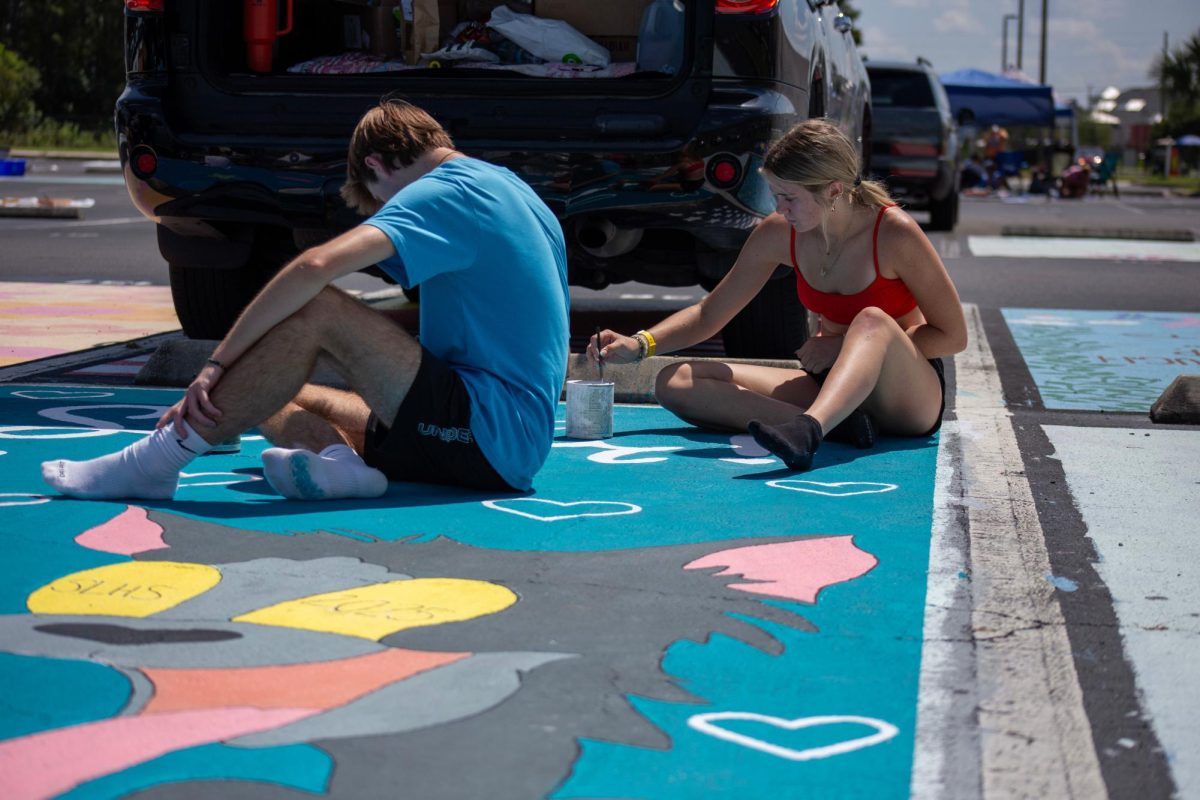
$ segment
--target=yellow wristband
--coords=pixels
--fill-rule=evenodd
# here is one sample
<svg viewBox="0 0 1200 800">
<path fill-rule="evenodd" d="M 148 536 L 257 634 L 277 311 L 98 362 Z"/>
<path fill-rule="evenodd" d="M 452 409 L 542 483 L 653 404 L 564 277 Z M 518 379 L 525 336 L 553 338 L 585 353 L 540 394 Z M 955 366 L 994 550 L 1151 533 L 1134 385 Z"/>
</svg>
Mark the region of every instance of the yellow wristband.
<svg viewBox="0 0 1200 800">
<path fill-rule="evenodd" d="M 637 334 L 644 337 L 647 343 L 647 348 L 646 357 L 652 357 L 655 355 L 656 347 L 656 341 L 652 335 L 646 330 L 640 330 Z"/>
</svg>

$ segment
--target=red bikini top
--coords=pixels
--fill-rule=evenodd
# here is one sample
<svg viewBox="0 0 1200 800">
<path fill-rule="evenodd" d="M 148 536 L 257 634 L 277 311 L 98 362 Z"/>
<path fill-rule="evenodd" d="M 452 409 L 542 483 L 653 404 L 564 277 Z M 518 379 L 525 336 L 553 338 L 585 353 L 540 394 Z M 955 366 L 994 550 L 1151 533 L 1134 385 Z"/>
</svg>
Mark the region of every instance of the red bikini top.
<svg viewBox="0 0 1200 800">
<path fill-rule="evenodd" d="M 881 207 L 876 220 L 873 233 L 872 250 L 876 279 L 861 292 L 851 295 L 828 293 L 816 290 L 805 280 L 796 262 L 795 247 L 795 229 L 791 229 L 791 259 L 796 274 L 797 292 L 802 304 L 808 309 L 837 324 L 848 325 L 860 311 L 868 307 L 877 307 L 895 318 L 900 318 L 917 307 L 917 302 L 905 283 L 899 278 L 884 278 L 879 271 L 877 245 L 879 228 L 885 213 L 894 205 Z"/>
</svg>

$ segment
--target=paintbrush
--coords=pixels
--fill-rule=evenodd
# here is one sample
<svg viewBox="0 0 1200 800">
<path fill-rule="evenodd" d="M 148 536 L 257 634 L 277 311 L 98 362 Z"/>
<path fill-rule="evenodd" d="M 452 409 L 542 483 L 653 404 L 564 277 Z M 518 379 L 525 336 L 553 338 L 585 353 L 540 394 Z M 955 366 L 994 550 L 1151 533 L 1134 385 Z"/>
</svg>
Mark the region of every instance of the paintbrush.
<svg viewBox="0 0 1200 800">
<path fill-rule="evenodd" d="M 596 337 L 597 359 L 597 364 L 599 376 L 599 382 L 603 383 L 604 377 L 604 362 L 603 358 L 600 331 L 599 325 L 597 326 L 595 332 Z"/>
</svg>

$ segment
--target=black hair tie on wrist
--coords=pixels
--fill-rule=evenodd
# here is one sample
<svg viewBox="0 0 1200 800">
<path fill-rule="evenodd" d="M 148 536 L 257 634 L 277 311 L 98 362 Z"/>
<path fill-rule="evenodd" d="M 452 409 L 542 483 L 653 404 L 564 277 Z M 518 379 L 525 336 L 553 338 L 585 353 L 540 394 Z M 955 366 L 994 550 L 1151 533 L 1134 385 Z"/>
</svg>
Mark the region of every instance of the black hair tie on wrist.
<svg viewBox="0 0 1200 800">
<path fill-rule="evenodd" d="M 227 371 L 226 365 L 222 362 L 214 358 L 206 358 L 206 363 L 219 367 L 223 371 Z"/>
</svg>

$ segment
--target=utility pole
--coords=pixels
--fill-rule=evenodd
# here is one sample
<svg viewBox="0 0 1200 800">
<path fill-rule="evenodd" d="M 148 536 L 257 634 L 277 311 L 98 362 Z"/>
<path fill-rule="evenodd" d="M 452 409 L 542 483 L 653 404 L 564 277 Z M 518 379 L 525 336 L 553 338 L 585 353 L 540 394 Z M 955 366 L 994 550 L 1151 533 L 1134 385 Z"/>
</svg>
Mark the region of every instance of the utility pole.
<svg viewBox="0 0 1200 800">
<path fill-rule="evenodd" d="M 1168 32 L 1164 30 L 1163 41 L 1163 47 L 1159 83 L 1160 105 L 1160 117 L 1165 121 L 1167 115 L 1166 74 L 1167 61 L 1169 57 L 1168 40 Z"/>
<path fill-rule="evenodd" d="M 1041 17 L 1040 52 L 1039 81 L 1040 85 L 1046 85 L 1046 62 L 1047 40 L 1048 0 L 1042 0 Z"/>
<path fill-rule="evenodd" d="M 1025 0 L 1019 0 L 1018 22 L 1017 31 L 1017 44 L 1016 48 L 1017 56 L 1017 70 L 1023 70 L 1023 31 L 1024 9 Z"/>
<path fill-rule="evenodd" d="M 1003 16 L 1002 31 L 1002 57 L 1001 72 L 1004 73 L 1010 68 L 1011 64 L 1008 60 L 1008 39 L 1007 34 L 1009 20 L 1017 20 L 1017 15 L 1011 14 L 1007 14 Z"/>
</svg>

